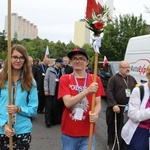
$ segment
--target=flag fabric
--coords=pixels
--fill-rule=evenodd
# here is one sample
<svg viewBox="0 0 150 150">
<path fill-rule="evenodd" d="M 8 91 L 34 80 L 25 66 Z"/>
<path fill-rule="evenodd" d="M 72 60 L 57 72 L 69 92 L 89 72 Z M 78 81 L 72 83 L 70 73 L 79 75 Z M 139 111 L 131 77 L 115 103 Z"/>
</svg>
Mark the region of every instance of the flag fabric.
<svg viewBox="0 0 150 150">
<path fill-rule="evenodd" d="M 49 58 L 49 47 L 47 46 L 45 54 L 45 58 Z"/>
<path fill-rule="evenodd" d="M 95 53 L 99 53 L 100 55 L 99 49 L 101 46 L 101 37 L 99 36 L 95 37 L 94 38 L 93 40 L 94 40 L 93 44 L 93 48 L 95 52 Z"/>
<path fill-rule="evenodd" d="M 108 62 L 107 58 L 108 57 L 104 56 L 103 65 L 104 68 Z"/>
<path fill-rule="evenodd" d="M 92 11 L 93 11 L 97 14 L 99 14 L 102 8 L 102 7 L 99 2 L 96 2 L 96 0 L 87 0 L 86 14 L 86 18 L 88 19 L 92 18 Z"/>
</svg>

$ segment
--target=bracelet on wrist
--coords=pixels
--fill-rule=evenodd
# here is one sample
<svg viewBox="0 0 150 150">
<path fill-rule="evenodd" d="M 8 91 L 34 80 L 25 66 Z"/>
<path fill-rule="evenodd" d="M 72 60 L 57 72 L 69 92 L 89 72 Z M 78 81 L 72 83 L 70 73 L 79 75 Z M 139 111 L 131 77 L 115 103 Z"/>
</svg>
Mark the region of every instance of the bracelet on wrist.
<svg viewBox="0 0 150 150">
<path fill-rule="evenodd" d="M 21 109 L 20 107 L 17 107 L 17 113 L 20 113 Z"/>
</svg>

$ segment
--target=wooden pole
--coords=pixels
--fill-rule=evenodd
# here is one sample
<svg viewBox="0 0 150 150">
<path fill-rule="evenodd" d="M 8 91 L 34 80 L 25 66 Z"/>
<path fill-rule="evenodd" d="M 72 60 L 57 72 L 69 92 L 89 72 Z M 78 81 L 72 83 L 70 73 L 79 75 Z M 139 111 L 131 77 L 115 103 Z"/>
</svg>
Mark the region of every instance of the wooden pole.
<svg viewBox="0 0 150 150">
<path fill-rule="evenodd" d="M 98 53 L 95 53 L 95 57 L 94 68 L 94 77 L 93 82 L 96 82 L 97 75 L 98 61 Z M 94 123 L 90 123 L 89 139 L 88 146 L 88 150 L 91 150 L 92 140 L 93 127 Z M 92 96 L 92 102 L 91 113 L 94 113 L 95 101 L 95 92 Z"/>
<path fill-rule="evenodd" d="M 8 0 L 8 21 L 7 19 L 8 25 L 8 29 L 7 33 L 8 37 L 8 104 L 11 105 L 12 103 L 12 98 L 11 94 L 12 88 L 12 84 L 11 77 L 12 79 L 11 70 L 11 0 Z M 9 144 L 10 148 L 8 149 L 13 150 L 13 138 L 9 138 Z M 12 130 L 12 114 L 9 114 L 9 126 Z"/>
</svg>

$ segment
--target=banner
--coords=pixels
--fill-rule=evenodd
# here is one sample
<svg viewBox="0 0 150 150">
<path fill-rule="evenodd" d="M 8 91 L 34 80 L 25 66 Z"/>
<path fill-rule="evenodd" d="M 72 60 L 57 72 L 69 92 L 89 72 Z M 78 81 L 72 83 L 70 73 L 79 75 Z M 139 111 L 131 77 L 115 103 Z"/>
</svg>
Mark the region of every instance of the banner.
<svg viewBox="0 0 150 150">
<path fill-rule="evenodd" d="M 103 65 L 104 68 L 108 62 L 107 58 L 108 57 L 104 56 Z"/>
<path fill-rule="evenodd" d="M 45 58 L 49 58 L 49 50 L 48 46 L 47 46 L 45 54 Z"/>
</svg>

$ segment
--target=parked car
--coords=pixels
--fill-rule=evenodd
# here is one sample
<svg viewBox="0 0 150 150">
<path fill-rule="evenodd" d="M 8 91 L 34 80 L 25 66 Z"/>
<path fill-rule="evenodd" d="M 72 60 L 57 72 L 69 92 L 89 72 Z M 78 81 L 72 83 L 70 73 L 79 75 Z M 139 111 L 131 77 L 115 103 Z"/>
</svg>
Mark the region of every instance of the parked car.
<svg viewBox="0 0 150 150">
<path fill-rule="evenodd" d="M 107 86 L 109 78 L 118 72 L 119 72 L 119 65 L 120 61 L 110 61 L 104 66 L 106 67 L 103 67 L 103 63 L 104 62 L 100 61 L 98 63 L 98 73 L 97 71 L 99 78 L 100 76 L 104 89 L 106 94 Z"/>
</svg>

